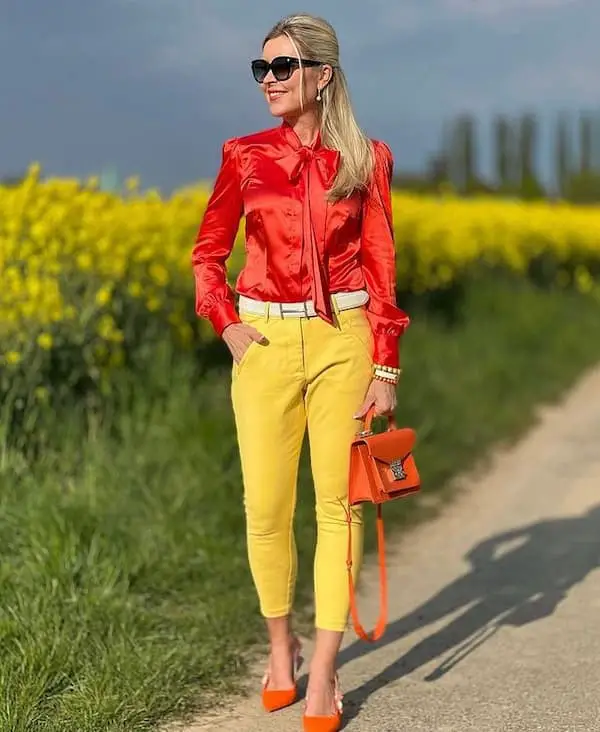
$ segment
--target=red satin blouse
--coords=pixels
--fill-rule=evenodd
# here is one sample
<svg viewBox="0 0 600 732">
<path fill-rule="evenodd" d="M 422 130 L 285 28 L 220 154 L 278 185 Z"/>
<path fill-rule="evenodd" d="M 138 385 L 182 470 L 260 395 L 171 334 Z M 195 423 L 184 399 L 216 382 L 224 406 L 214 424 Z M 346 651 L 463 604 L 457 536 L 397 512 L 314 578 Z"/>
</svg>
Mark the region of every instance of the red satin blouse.
<svg viewBox="0 0 600 732">
<path fill-rule="evenodd" d="M 396 267 L 391 208 L 391 182 L 393 159 L 389 147 L 381 141 L 374 141 L 376 163 L 372 182 L 366 194 L 356 193 L 346 199 L 333 203 L 326 201 L 326 191 L 334 178 L 339 162 L 339 152 L 323 147 L 319 135 L 311 147 L 303 145 L 292 127 L 285 120 L 280 126 L 243 137 L 227 140 L 223 145 L 221 165 L 197 234 L 192 259 L 196 290 L 196 314 L 209 319 L 219 337 L 227 325 L 240 321 L 235 305 L 234 293 L 227 282 L 226 261 L 230 255 L 242 215 L 246 220 L 246 262 L 237 279 L 236 291 L 251 298 L 269 302 L 297 302 L 313 299 L 318 316 L 333 323 L 329 293 L 367 289 L 370 298 L 366 307 L 374 338 L 374 363 L 398 367 L 398 340 L 410 322 L 407 314 L 397 307 L 395 296 Z"/>
</svg>

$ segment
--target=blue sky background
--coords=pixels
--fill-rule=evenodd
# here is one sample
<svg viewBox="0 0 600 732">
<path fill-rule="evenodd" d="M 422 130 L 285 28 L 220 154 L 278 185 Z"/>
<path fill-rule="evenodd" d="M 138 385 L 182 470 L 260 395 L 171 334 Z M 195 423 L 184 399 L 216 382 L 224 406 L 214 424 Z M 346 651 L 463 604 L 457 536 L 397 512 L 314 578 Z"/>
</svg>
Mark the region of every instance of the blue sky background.
<svg viewBox="0 0 600 732">
<path fill-rule="evenodd" d="M 389 141 L 399 169 L 418 169 L 438 144 L 441 121 L 466 108 L 478 114 L 485 125 L 493 112 L 532 109 L 549 117 L 555 109 L 600 108 L 600 0 L 306 0 L 298 6 L 267 0 L 0 0 L 0 176 L 20 172 L 32 160 L 39 160 L 48 174 L 87 176 L 114 162 L 122 175 L 139 173 L 145 185 L 157 185 L 165 190 L 215 173 L 223 138 L 274 124 L 249 70 L 248 61 L 259 54 L 263 34 L 283 14 L 295 11 L 316 12 L 335 25 L 341 44 L 342 63 L 349 78 L 357 117 L 369 134 Z"/>
</svg>

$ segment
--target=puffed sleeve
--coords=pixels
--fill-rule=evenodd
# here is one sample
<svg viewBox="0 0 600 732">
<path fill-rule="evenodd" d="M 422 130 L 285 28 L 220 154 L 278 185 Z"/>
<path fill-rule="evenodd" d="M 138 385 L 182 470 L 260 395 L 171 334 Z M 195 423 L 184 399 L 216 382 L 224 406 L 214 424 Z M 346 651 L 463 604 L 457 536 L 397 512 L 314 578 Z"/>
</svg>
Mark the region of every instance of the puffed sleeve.
<svg viewBox="0 0 600 732">
<path fill-rule="evenodd" d="M 192 264 L 195 282 L 195 308 L 197 315 L 208 319 L 219 337 L 227 325 L 240 321 L 235 306 L 234 293 L 227 281 L 226 261 L 231 253 L 243 211 L 243 207 L 237 159 L 238 145 L 236 138 L 224 142 L 222 149 L 222 161 L 198 231 L 192 253 Z"/>
<path fill-rule="evenodd" d="M 393 228 L 391 186 L 393 170 L 393 156 L 388 146 L 380 141 L 374 141 L 375 166 L 371 183 L 363 201 L 361 239 L 361 263 L 370 299 L 367 308 L 367 314 L 374 336 L 374 364 L 399 367 L 399 339 L 409 324 L 409 316 L 396 305 L 396 253 Z"/>
</svg>

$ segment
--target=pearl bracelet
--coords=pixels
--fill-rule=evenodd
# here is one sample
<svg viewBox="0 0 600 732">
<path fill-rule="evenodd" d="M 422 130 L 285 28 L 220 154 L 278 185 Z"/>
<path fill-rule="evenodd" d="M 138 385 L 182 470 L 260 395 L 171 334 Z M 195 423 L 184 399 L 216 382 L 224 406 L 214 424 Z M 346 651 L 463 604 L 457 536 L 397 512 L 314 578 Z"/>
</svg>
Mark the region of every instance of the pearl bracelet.
<svg viewBox="0 0 600 732">
<path fill-rule="evenodd" d="M 400 373 L 400 369 L 395 370 L 391 372 L 391 367 L 385 368 L 375 364 L 373 372 L 373 376 L 375 379 L 383 381 L 388 383 L 397 384 L 399 380 Z"/>
<path fill-rule="evenodd" d="M 398 383 L 398 381 L 391 379 L 383 378 L 379 376 L 375 375 L 373 377 L 374 382 L 375 381 L 379 381 L 390 384 L 396 386 Z"/>
<path fill-rule="evenodd" d="M 373 373 L 374 377 L 386 381 L 393 383 L 397 383 L 399 379 L 402 370 L 400 368 L 379 364 L 373 364 Z"/>
</svg>

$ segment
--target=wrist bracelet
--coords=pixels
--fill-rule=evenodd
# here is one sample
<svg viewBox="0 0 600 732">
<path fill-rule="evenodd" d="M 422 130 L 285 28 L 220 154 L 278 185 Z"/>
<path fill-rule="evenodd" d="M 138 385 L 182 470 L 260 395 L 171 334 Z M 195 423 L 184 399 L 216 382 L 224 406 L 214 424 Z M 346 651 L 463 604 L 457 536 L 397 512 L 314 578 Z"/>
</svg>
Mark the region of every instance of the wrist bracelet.
<svg viewBox="0 0 600 732">
<path fill-rule="evenodd" d="M 400 368 L 377 364 L 373 364 L 373 377 L 377 379 L 396 384 L 399 380 L 400 375 L 402 370 Z"/>
<path fill-rule="evenodd" d="M 398 385 L 398 382 L 394 380 L 380 377 L 378 376 L 373 376 L 373 381 L 378 381 L 396 386 Z"/>
<path fill-rule="evenodd" d="M 373 368 L 393 374 L 400 375 L 402 369 L 398 367 L 395 367 L 377 363 L 373 363 Z"/>
<path fill-rule="evenodd" d="M 389 383 L 393 384 L 397 384 L 399 381 L 399 377 L 398 375 L 387 372 L 377 369 L 375 369 L 373 373 L 373 379 L 380 380 Z"/>
</svg>

